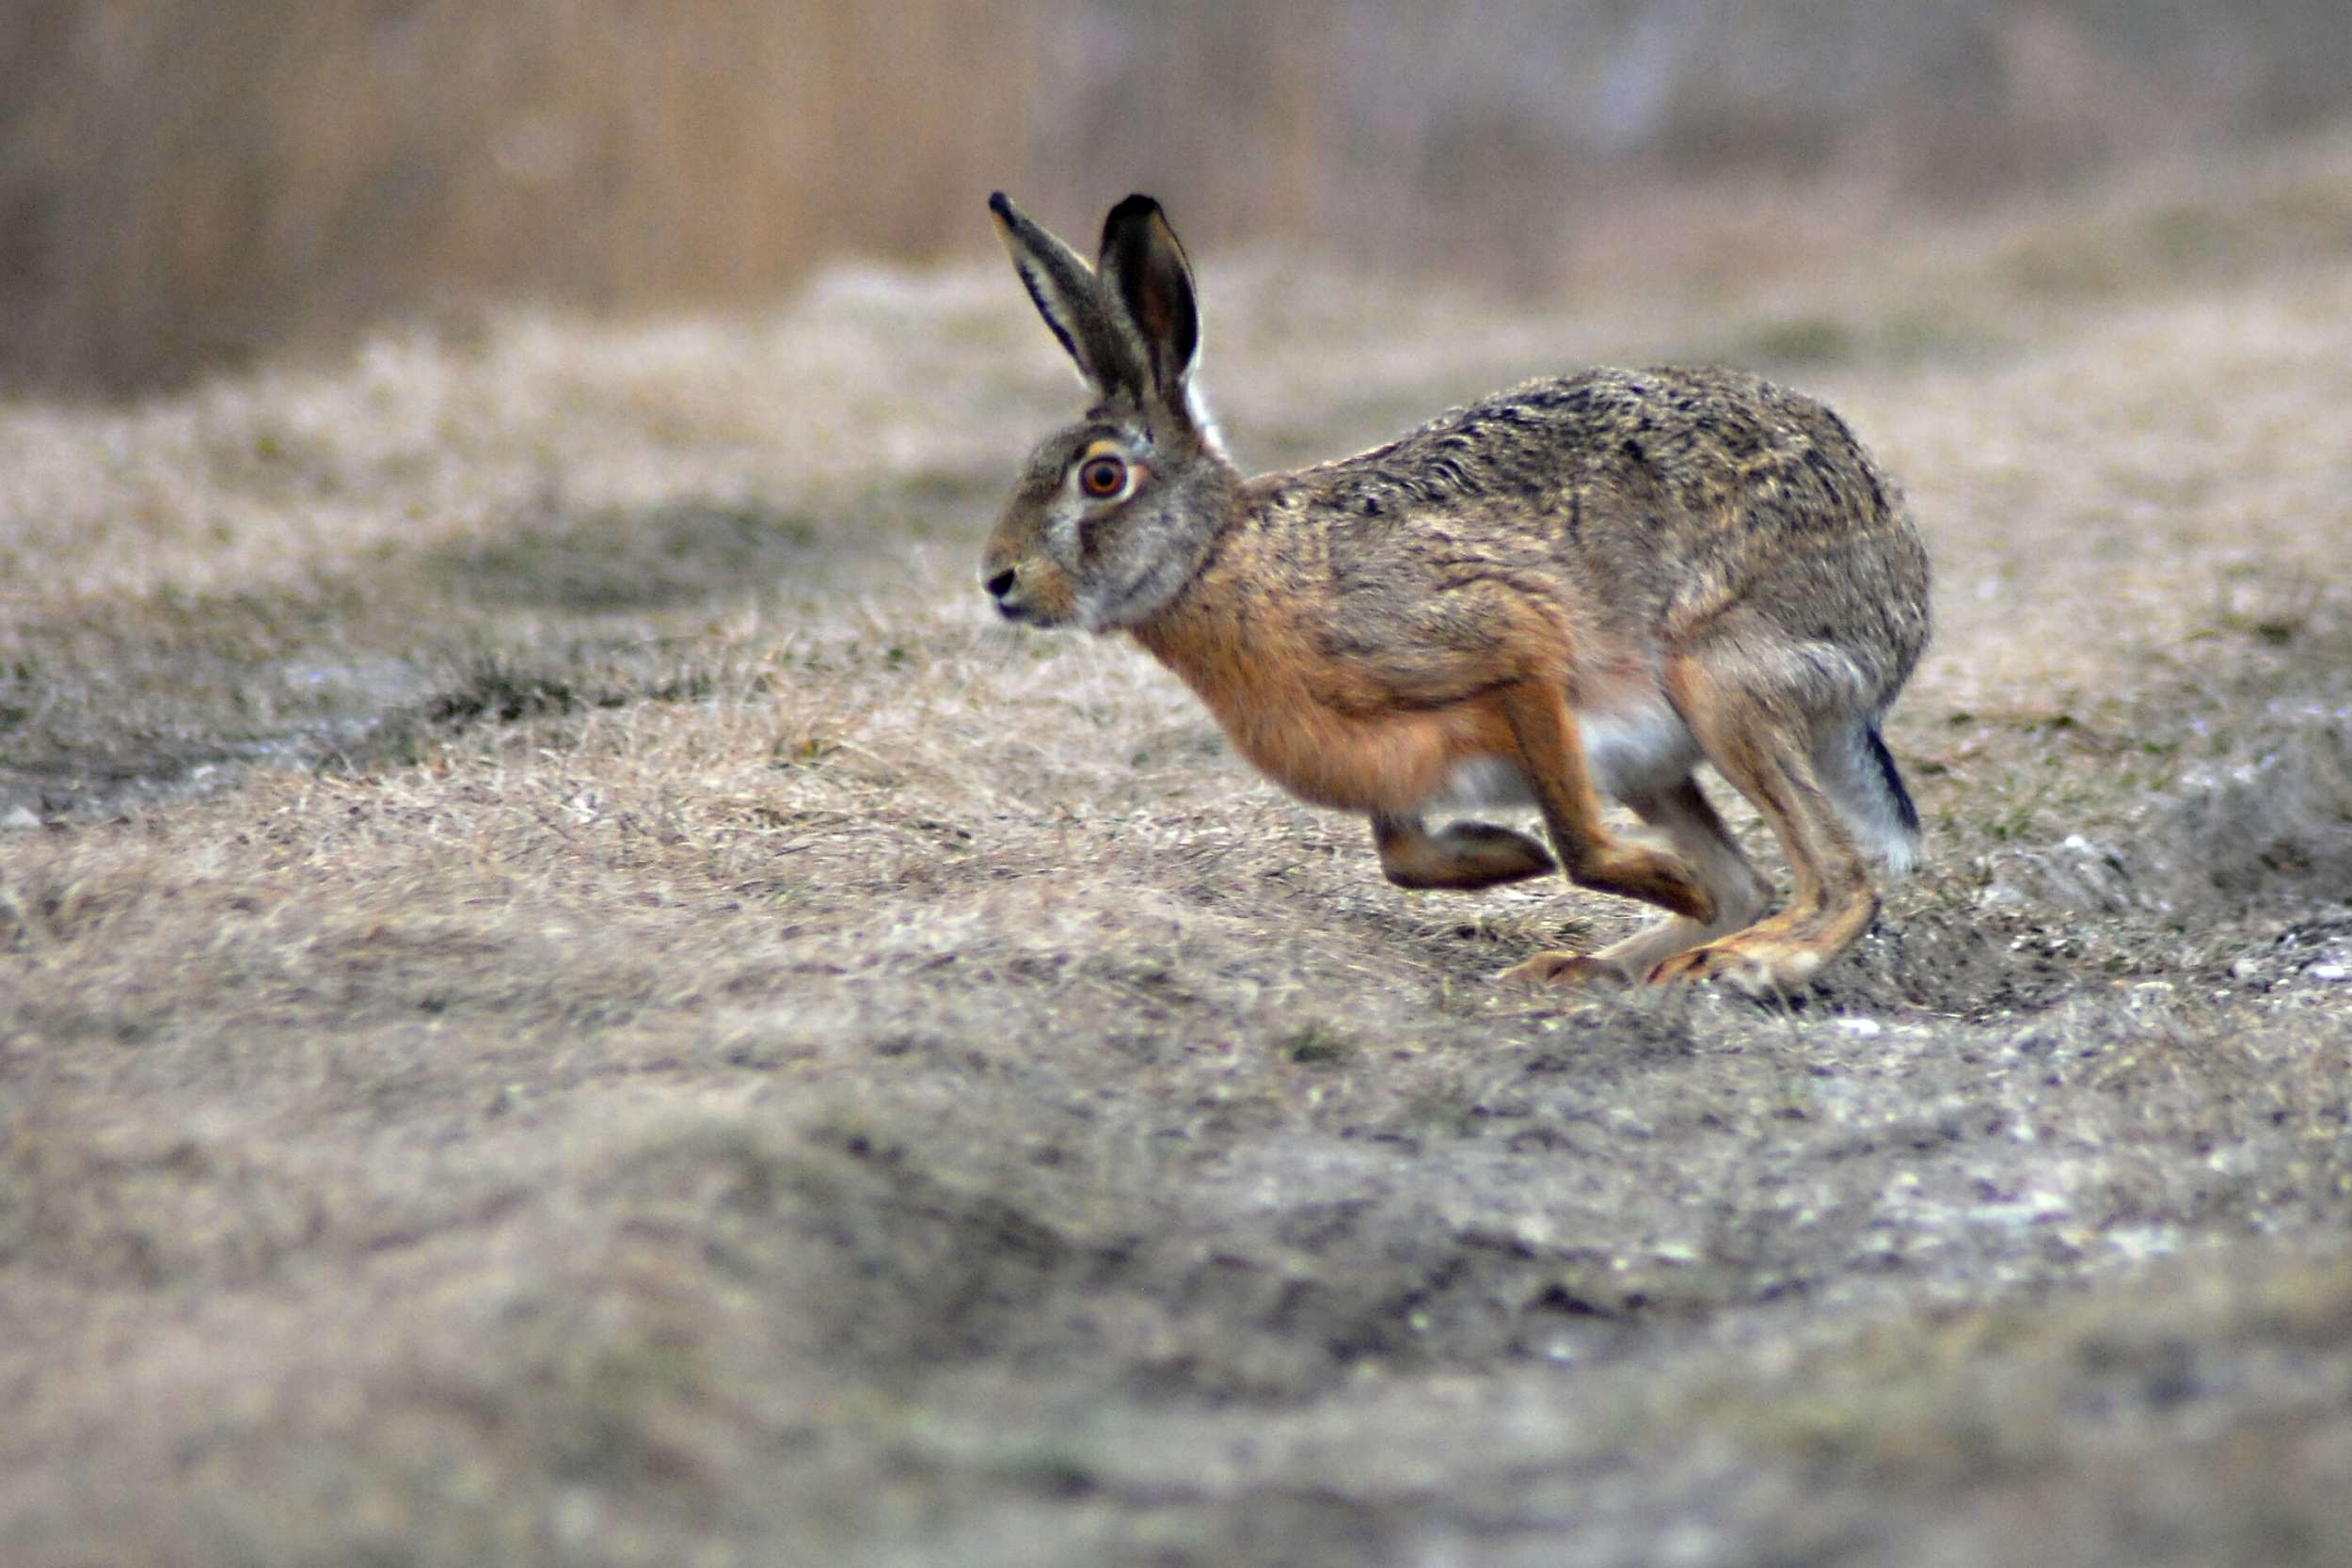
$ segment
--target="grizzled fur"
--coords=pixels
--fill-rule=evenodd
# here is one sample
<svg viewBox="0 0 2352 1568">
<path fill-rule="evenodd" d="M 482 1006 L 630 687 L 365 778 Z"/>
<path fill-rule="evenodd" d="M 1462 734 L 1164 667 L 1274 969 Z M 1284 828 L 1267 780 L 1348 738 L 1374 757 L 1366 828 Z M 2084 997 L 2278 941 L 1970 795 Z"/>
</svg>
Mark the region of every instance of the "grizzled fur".
<svg viewBox="0 0 2352 1568">
<path fill-rule="evenodd" d="M 1127 631 L 1199 692 L 1245 758 L 1302 800 L 1368 816 L 1385 873 L 1404 886 L 1477 888 L 1561 868 L 1577 884 L 1651 901 L 1674 917 L 1597 955 L 1541 954 L 1510 973 L 1537 981 L 1724 977 L 1753 991 L 1798 987 L 1867 927 L 1878 909 L 1872 867 L 1899 873 L 1915 861 L 1918 820 L 1878 727 L 1928 640 L 1928 558 L 1898 494 L 1840 419 L 1815 401 L 1741 372 L 1709 369 L 1601 370 L 1530 384 L 1454 411 L 1388 445 L 1317 467 L 1244 478 L 1226 458 L 1192 385 L 1200 330 L 1188 263 L 1157 204 L 1136 196 L 1111 211 L 1096 269 L 997 196 L 991 204 L 1025 285 L 1097 398 L 1092 409 L 1035 451 L 988 546 L 983 578 L 1005 616 L 1030 624 Z M 1785 909 L 1762 919 L 1771 893 L 1694 783 L 1704 760 L 1756 803 L 1788 854 L 1795 885 Z M 1462 820 L 1433 830 L 1429 814 L 1490 805 L 1534 805 L 1544 816 L 1551 849 L 1509 828 Z M 1599 796 L 1620 799 L 1666 837 L 1666 847 L 1616 837 L 1601 823 Z"/>
</svg>

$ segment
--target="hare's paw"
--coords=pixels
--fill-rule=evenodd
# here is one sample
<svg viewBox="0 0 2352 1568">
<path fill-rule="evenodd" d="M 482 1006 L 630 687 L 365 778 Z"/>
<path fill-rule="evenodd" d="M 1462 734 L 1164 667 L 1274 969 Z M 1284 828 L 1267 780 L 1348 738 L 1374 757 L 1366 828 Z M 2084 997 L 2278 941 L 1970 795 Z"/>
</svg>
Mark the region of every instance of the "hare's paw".
<svg viewBox="0 0 2352 1568">
<path fill-rule="evenodd" d="M 1545 847 L 1530 836 L 1502 826 L 1462 821 L 1449 826 L 1428 840 L 1431 852 L 1427 886 L 1473 890 L 1524 879 L 1554 870 L 1555 862 Z"/>
<path fill-rule="evenodd" d="M 1617 844 L 1588 854 L 1572 868 L 1571 876 L 1580 885 L 1639 899 L 1705 926 L 1716 915 L 1716 901 L 1682 860 L 1671 853 L 1631 845 Z"/>
<path fill-rule="evenodd" d="M 1394 884 L 1414 889 L 1474 890 L 1523 879 L 1552 870 L 1555 864 L 1549 851 L 1535 840 L 1509 828 L 1464 821 L 1432 834 L 1417 826 L 1393 823 L 1375 831 L 1384 875 Z"/>
<path fill-rule="evenodd" d="M 1474 822 L 1454 823 L 1436 835 L 1437 842 L 1451 853 L 1458 875 L 1475 879 L 1455 885 L 1485 886 L 1529 878 L 1554 870 L 1555 862 L 1546 847 L 1529 835 L 1502 826 Z"/>
<path fill-rule="evenodd" d="M 1620 985 L 1627 977 L 1617 966 L 1597 957 L 1559 950 L 1544 952 L 1505 971 L 1498 979 L 1508 984 L 1582 988 Z"/>
<path fill-rule="evenodd" d="M 1669 956 L 1651 968 L 1646 978 L 1653 985 L 1721 980 L 1754 997 L 1792 993 L 1803 990 L 1820 967 L 1825 956 L 1818 945 L 1772 936 L 1736 935 Z"/>
</svg>

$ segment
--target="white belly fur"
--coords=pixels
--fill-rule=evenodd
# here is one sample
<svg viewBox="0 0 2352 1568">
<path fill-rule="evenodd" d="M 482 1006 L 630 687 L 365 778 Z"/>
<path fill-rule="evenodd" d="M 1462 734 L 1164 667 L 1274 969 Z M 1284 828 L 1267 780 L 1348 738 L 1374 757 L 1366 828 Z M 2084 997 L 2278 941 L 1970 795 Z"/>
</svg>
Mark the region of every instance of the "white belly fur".
<svg viewBox="0 0 2352 1568">
<path fill-rule="evenodd" d="M 1608 707 L 1585 707 L 1577 716 L 1581 742 L 1596 790 L 1607 797 L 1625 801 L 1651 796 L 1687 777 L 1701 759 L 1701 750 L 1677 713 L 1661 699 L 1654 697 Z M 1465 760 L 1450 772 L 1439 791 L 1422 804 L 1422 810 L 1451 812 L 1534 807 L 1536 800 L 1517 761 L 1496 754 Z"/>
</svg>

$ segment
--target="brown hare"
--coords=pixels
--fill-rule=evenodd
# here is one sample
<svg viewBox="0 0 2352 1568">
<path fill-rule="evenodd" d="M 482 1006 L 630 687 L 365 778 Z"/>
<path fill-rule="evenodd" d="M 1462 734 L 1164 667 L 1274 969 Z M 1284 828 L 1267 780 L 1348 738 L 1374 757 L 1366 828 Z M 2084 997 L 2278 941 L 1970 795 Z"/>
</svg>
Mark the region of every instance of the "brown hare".
<svg viewBox="0 0 2352 1568">
<path fill-rule="evenodd" d="M 989 204 L 1024 285 L 1094 396 L 1088 413 L 1035 449 L 986 547 L 983 584 L 1003 616 L 1031 626 L 1126 631 L 1199 693 L 1243 757 L 1300 800 L 1368 816 L 1383 872 L 1405 888 L 1478 889 L 1561 868 L 1574 884 L 1659 905 L 1671 917 L 1593 955 L 1546 951 L 1505 973 L 1531 981 L 1724 979 L 1754 993 L 1797 990 L 1869 927 L 1879 907 L 1872 866 L 1899 875 L 1915 861 L 1919 823 L 1879 727 L 1929 637 L 1929 561 L 1899 496 L 1840 419 L 1818 403 L 1745 373 L 1711 369 L 1603 370 L 1531 383 L 1454 411 L 1389 444 L 1319 467 L 1245 477 L 1229 459 L 1192 382 L 1201 334 L 1188 260 L 1157 202 L 1134 195 L 1108 213 L 1095 267 L 998 195 Z M 1787 851 L 1794 886 L 1786 909 L 1764 918 L 1772 893 L 1692 778 L 1703 759 L 1753 802 Z M 1427 825 L 1427 814 L 1512 804 L 1539 810 L 1552 847 L 1496 824 Z M 1629 842 L 1603 825 L 1603 795 L 1629 805 L 1665 843 Z"/>
</svg>

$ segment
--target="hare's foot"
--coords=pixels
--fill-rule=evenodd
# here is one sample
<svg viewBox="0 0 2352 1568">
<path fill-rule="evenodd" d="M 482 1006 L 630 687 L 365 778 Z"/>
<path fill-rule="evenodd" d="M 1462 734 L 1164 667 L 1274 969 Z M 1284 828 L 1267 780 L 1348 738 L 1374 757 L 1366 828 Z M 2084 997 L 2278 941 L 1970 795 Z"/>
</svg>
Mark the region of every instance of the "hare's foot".
<svg viewBox="0 0 2352 1568">
<path fill-rule="evenodd" d="M 1630 936 L 1604 947 L 1596 956 L 1629 977 L 1646 976 L 1660 961 L 1723 936 L 1749 923 L 1754 911 L 1735 911 L 1733 919 L 1703 924 L 1676 916 L 1648 926 Z"/>
<path fill-rule="evenodd" d="M 1555 863 L 1543 846 L 1529 836 L 1501 826 L 1470 822 L 1454 823 L 1433 834 L 1415 817 L 1375 817 L 1374 833 L 1384 875 L 1396 885 L 1418 889 L 1473 890 L 1528 879 L 1553 870 Z"/>
<path fill-rule="evenodd" d="M 1836 949 L 1816 939 L 1810 941 L 1753 927 L 1745 931 L 1666 957 L 1648 970 L 1647 981 L 1654 986 L 1721 979 L 1751 996 L 1788 994 L 1803 990 Z"/>
<path fill-rule="evenodd" d="M 1628 977 L 1619 966 L 1597 956 L 1558 950 L 1543 952 L 1503 972 L 1498 978 L 1502 983 L 1582 988 L 1622 984 Z"/>
<path fill-rule="evenodd" d="M 1864 883 L 1830 907 L 1797 907 L 1729 935 L 1663 958 L 1646 973 L 1650 984 L 1722 979 L 1753 996 L 1793 993 L 1804 989 L 1824 965 L 1850 947 L 1869 927 L 1880 908 L 1876 894 Z"/>
</svg>

